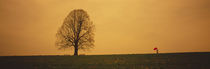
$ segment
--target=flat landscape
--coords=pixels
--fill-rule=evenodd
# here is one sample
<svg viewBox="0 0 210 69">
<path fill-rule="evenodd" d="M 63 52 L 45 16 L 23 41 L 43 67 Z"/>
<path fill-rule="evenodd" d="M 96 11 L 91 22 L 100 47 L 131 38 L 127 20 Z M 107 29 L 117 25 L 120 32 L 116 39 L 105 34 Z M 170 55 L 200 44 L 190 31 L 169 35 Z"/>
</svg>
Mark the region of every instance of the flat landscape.
<svg viewBox="0 0 210 69">
<path fill-rule="evenodd" d="M 91 55 L 73 56 L 1 56 L 0 59 L 0 65 L 1 69 L 210 69 L 210 52 L 199 52 L 195 53 L 165 53 L 157 55 L 155 54 L 132 54 L 112 55 Z"/>
</svg>

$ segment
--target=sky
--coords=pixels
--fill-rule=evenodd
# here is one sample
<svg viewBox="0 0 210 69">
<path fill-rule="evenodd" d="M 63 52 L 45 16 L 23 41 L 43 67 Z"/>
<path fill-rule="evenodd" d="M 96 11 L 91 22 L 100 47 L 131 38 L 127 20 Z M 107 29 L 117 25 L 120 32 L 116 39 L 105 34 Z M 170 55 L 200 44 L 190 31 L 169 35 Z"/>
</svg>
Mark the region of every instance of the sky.
<svg viewBox="0 0 210 69">
<path fill-rule="evenodd" d="M 59 50 L 57 46 L 55 46 L 56 34 L 57 30 L 62 24 L 65 18 L 72 10 L 77 9 L 84 9 L 90 15 L 90 19 L 92 20 L 96 27 L 95 36 L 95 47 L 87 51 L 79 51 L 79 54 L 95 55 L 106 54 L 135 54 L 156 53 L 153 49 L 154 47 L 158 47 L 160 53 L 187 52 L 210 52 L 210 0 L 0 0 L 0 56 L 15 55 L 62 55 L 73 54 L 73 49 Z"/>
</svg>

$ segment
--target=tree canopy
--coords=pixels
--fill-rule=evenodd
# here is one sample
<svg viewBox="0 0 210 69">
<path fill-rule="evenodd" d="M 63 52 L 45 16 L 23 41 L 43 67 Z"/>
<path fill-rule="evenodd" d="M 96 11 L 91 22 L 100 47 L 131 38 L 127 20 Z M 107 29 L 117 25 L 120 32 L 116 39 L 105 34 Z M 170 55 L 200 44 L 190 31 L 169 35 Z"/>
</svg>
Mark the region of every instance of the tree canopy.
<svg viewBox="0 0 210 69">
<path fill-rule="evenodd" d="M 63 49 L 67 48 L 74 47 L 74 55 L 78 55 L 78 49 L 84 49 L 82 50 L 92 48 L 94 47 L 94 33 L 95 25 L 93 23 L 90 19 L 89 14 L 88 16 L 87 12 L 82 9 L 76 9 L 72 11 L 67 15 L 67 16 L 64 21 L 62 25 L 58 30 L 56 35 L 57 37 L 56 45 L 59 46 L 59 49 Z"/>
</svg>

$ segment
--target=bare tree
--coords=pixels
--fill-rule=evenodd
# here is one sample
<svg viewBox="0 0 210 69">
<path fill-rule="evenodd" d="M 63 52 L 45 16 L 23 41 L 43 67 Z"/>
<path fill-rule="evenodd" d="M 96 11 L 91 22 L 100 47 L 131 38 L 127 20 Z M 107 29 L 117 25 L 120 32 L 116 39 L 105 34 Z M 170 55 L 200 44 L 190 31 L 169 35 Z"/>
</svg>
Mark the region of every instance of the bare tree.
<svg viewBox="0 0 210 69">
<path fill-rule="evenodd" d="M 93 48 L 94 46 L 94 31 L 95 27 L 93 23 L 92 24 L 92 20 L 91 22 L 89 16 L 87 13 L 87 12 L 82 9 L 76 9 L 72 11 L 71 11 L 65 19 L 62 26 L 59 29 L 56 35 L 57 37 L 56 45 L 59 46 L 59 49 L 63 49 L 67 48 L 74 47 L 74 55 L 78 55 L 78 50 L 81 49 L 85 50 L 86 49 Z"/>
</svg>

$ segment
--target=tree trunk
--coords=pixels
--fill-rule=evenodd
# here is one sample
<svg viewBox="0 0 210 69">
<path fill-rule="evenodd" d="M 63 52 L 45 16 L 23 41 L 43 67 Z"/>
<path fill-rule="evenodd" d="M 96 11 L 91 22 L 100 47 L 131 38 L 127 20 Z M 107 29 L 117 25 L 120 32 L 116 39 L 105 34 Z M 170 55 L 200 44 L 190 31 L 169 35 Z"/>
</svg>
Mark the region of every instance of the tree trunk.
<svg viewBox="0 0 210 69">
<path fill-rule="evenodd" d="M 75 45 L 74 50 L 74 56 L 78 56 L 78 47 L 79 46 Z"/>
</svg>

